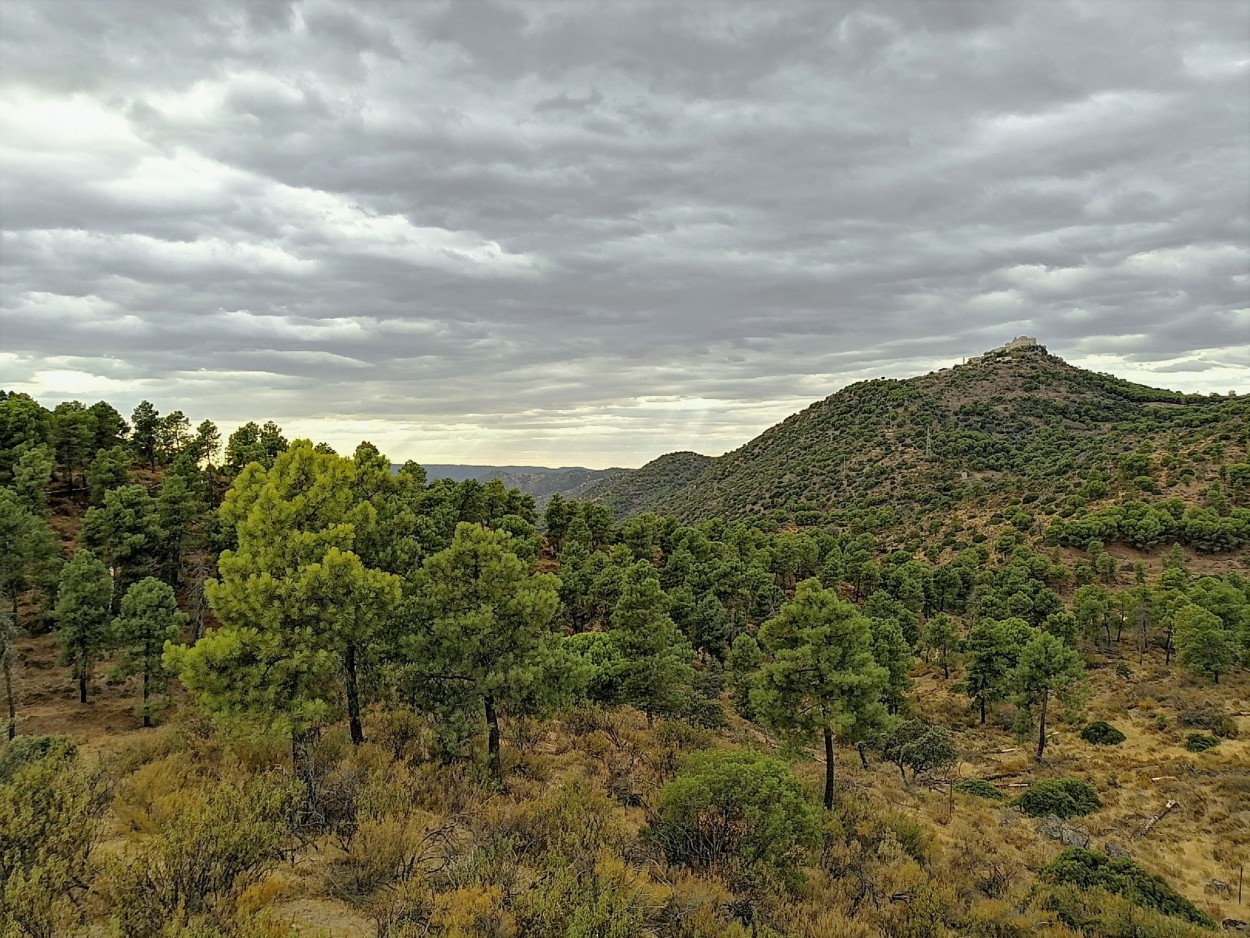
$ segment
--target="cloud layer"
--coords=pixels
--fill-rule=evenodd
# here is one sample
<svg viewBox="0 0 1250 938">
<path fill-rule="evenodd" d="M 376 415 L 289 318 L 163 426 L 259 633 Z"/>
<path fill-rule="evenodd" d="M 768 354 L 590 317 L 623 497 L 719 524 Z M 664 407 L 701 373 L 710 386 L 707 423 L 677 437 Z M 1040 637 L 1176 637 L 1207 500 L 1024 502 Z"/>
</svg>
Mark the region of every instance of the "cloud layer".
<svg viewBox="0 0 1250 938">
<path fill-rule="evenodd" d="M 852 379 L 926 371 L 1027 332 L 1072 362 L 1183 390 L 1250 390 L 1250 8 L 1223 0 L 767 3 L 448 3 L 90 0 L 6 0 L 0 37 L 0 175 L 3 214 L 0 385 L 55 400 L 105 397 L 128 409 L 141 398 L 228 426 L 256 417 L 346 448 L 369 437 L 398 459 L 633 466 L 672 448 L 718 453 Z"/>
</svg>

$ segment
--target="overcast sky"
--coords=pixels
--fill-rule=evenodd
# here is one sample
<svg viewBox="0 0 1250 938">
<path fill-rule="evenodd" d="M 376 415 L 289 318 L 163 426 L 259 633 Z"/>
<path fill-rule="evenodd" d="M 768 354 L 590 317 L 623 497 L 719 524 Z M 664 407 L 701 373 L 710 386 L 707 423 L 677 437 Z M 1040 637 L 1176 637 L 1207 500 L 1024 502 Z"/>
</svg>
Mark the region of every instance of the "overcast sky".
<svg viewBox="0 0 1250 938">
<path fill-rule="evenodd" d="M 256 417 L 347 450 L 368 437 L 396 460 L 633 466 L 675 448 L 718 454 L 854 379 L 922 373 L 1028 333 L 1070 362 L 1185 391 L 1250 391 L 1250 4 L 1237 0 L 920 0 L 905 2 L 430 3 L 371 0 L 3 0 L 0 4 L 0 170 L 3 204 L 0 386 L 55 401 L 109 399 L 127 413 L 140 398 L 230 427 Z"/>
</svg>

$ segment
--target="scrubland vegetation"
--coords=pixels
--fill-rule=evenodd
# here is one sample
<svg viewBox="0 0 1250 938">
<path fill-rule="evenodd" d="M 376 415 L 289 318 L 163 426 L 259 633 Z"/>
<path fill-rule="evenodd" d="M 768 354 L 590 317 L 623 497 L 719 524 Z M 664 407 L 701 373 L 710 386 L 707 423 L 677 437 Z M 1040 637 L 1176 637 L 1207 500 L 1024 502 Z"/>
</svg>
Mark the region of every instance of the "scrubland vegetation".
<svg viewBox="0 0 1250 938">
<path fill-rule="evenodd" d="M 9 740 L 0 752 L 0 937 L 119 936 L 166 938 L 529 936 L 536 938 L 920 936 L 1198 936 L 1248 916 L 1236 890 L 1249 847 L 1250 565 L 1240 531 L 1250 510 L 1249 419 L 1243 402 L 1174 396 L 1025 356 L 907 382 L 859 384 L 815 408 L 842 414 L 828 463 L 791 439 L 787 479 L 807 492 L 782 513 L 724 509 L 740 483 L 697 457 L 677 460 L 684 478 L 704 478 L 705 515 L 613 514 L 606 504 L 553 497 L 540 517 L 531 498 L 497 483 L 431 481 L 415 462 L 396 468 L 368 443 L 347 456 L 251 423 L 222 443 L 215 427 L 141 404 L 128 424 L 109 404 L 43 406 L 20 394 L 0 398 L 0 647 Z M 865 483 L 869 426 L 910 426 L 937 392 L 968 396 L 958 428 L 938 424 L 918 445 L 1000 475 L 974 492 L 950 489 L 951 464 L 911 464 L 881 443 L 874 462 L 897 477 Z M 995 410 L 996 431 L 977 430 L 980 377 L 1037 386 L 1039 404 Z M 724 463 L 767 471 L 773 457 L 751 445 Z M 1131 534 L 1161 512 L 1162 534 Z M 1153 485 L 1174 501 L 1143 501 Z"/>
</svg>

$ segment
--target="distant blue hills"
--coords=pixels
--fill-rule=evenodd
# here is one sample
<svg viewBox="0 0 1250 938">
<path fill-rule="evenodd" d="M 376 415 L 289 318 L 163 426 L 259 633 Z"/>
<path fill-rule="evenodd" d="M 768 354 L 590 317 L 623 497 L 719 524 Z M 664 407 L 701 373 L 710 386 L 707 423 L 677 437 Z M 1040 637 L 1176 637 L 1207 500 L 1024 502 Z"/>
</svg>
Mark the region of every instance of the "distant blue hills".
<svg viewBox="0 0 1250 938">
<path fill-rule="evenodd" d="M 474 479 L 484 482 L 499 478 L 508 488 L 516 488 L 534 497 L 540 509 L 557 493 L 566 498 L 577 498 L 596 483 L 626 470 L 619 469 L 598 470 L 581 467 L 552 467 L 509 465 L 423 464 L 429 480 L 448 479 L 458 482 Z"/>
</svg>

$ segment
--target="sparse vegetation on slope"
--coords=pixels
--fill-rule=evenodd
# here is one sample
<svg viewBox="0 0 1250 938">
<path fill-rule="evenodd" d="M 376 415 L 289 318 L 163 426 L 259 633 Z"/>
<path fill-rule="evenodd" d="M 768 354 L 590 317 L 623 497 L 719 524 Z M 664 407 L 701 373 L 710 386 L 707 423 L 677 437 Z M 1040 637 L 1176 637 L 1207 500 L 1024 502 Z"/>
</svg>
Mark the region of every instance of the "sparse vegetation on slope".
<svg viewBox="0 0 1250 938">
<path fill-rule="evenodd" d="M 605 505 L 553 496 L 540 518 L 533 498 L 493 480 L 433 481 L 413 462 L 397 470 L 368 443 L 346 457 L 308 441 L 287 441 L 276 424 L 245 425 L 222 448 L 213 426 L 139 407 L 131 433 L 108 404 L 45 409 L 21 395 L 0 397 L 0 529 L 14 546 L 0 560 L 5 695 L 15 740 L 0 751 L 0 938 L 121 934 L 171 938 L 497 936 L 652 938 L 886 936 L 1196 936 L 1239 911 L 1227 880 L 1246 857 L 1244 714 L 1250 646 L 1250 591 L 1244 547 L 1212 555 L 1181 544 L 1144 551 L 1117 540 L 1058 543 L 1043 519 L 1162 482 L 1170 449 L 1121 452 L 1090 430 L 1092 470 L 1062 466 L 1020 480 L 1021 463 L 975 498 L 926 505 L 923 476 L 872 495 L 869 507 L 694 522 L 643 511 L 617 523 Z M 1244 499 L 1244 440 L 1225 408 L 1079 374 L 1060 387 L 1097 393 L 1114 415 L 1145 406 L 1217 414 L 1210 432 L 1177 432 L 1175 444 L 1193 478 L 1175 483 L 1182 510 L 1235 519 Z M 888 424 L 917 400 L 913 382 L 890 382 L 867 423 Z M 976 369 L 1050 361 L 1033 352 Z M 677 461 L 698 476 L 706 459 Z"/>
</svg>

